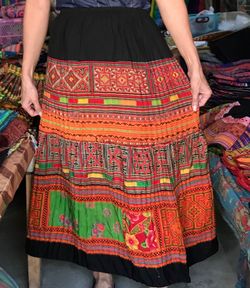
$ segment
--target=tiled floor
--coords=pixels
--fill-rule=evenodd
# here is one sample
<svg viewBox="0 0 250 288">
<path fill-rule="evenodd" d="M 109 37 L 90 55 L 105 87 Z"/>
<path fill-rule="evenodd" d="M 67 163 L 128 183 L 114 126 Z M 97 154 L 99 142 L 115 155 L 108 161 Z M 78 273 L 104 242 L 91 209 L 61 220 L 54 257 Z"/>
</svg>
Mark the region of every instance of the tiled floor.
<svg viewBox="0 0 250 288">
<path fill-rule="evenodd" d="M 171 288 L 233 288 L 236 281 L 236 270 L 237 258 L 239 251 L 238 243 L 231 231 L 220 217 L 218 217 L 218 232 L 219 242 L 221 243 L 219 252 L 217 254 L 203 262 L 195 265 L 191 269 L 192 284 L 180 284 L 172 285 Z M 13 203 L 9 207 L 6 214 L 0 224 L 0 266 L 3 268 L 14 278 L 21 288 L 27 288 L 27 259 L 24 251 L 25 237 L 25 191 L 23 186 L 18 192 Z M 92 277 L 90 272 L 86 269 L 70 263 L 58 261 L 44 260 L 42 267 L 42 283 L 41 288 L 90 288 L 92 284 Z M 115 277 L 116 288 L 145 288 L 145 286 L 130 280 L 123 277 Z"/>
</svg>

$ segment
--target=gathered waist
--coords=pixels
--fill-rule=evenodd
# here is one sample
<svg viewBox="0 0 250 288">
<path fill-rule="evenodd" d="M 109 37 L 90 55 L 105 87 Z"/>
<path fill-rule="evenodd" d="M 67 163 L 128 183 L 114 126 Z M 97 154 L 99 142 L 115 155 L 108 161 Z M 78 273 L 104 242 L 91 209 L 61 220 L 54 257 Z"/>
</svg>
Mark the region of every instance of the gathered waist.
<svg viewBox="0 0 250 288">
<path fill-rule="evenodd" d="M 67 8 L 63 9 L 50 26 L 50 33 L 51 37 L 50 42 L 49 56 L 53 58 L 67 60 L 77 60 L 124 61 L 147 62 L 170 57 L 171 55 L 166 43 L 153 19 L 147 11 L 140 8 L 116 7 L 82 8 Z"/>
</svg>

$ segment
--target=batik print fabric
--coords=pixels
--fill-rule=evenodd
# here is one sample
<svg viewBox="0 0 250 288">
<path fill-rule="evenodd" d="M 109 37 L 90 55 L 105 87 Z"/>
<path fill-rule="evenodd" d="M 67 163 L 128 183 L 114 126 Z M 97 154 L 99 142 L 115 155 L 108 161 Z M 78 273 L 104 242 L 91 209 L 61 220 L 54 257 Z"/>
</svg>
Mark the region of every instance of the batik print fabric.
<svg viewBox="0 0 250 288">
<path fill-rule="evenodd" d="M 73 47 L 69 41 L 64 57 L 56 58 L 57 46 L 51 47 L 47 70 L 47 75 L 42 107 L 43 112 L 40 125 L 39 146 L 36 155 L 35 178 L 32 197 L 27 246 L 27 252 L 34 256 L 68 260 L 87 267 L 92 270 L 124 275 L 150 286 L 163 286 L 177 282 L 189 282 L 189 266 L 215 253 L 217 249 L 213 203 L 213 198 L 207 163 L 207 146 L 203 135 L 199 127 L 199 114 L 192 111 L 190 86 L 188 80 L 175 59 L 171 55 L 146 12 L 133 9 L 97 9 L 76 10 L 62 13 L 51 31 L 58 32 L 58 28 L 71 23 L 69 27 L 78 27 L 75 23 L 81 19 L 83 28 L 87 22 L 95 30 L 105 29 L 105 38 L 112 39 L 122 26 L 125 31 L 119 42 L 105 42 L 102 49 L 86 59 L 68 59 Z M 145 61 L 138 61 L 142 56 L 139 51 L 127 47 L 123 55 L 117 56 L 111 45 L 120 46 L 120 41 L 125 41 L 134 47 L 144 44 Z M 59 34 L 52 34 L 52 44 L 63 48 Z M 154 35 L 144 35 L 142 39 L 133 36 L 143 28 Z M 150 42 L 155 35 L 159 36 L 160 48 Z M 83 45 L 80 53 L 88 53 L 81 41 L 76 40 L 76 45 Z M 78 37 L 88 38 L 91 46 L 92 36 L 79 33 Z M 100 60 L 98 53 L 106 53 L 105 60 Z"/>
</svg>

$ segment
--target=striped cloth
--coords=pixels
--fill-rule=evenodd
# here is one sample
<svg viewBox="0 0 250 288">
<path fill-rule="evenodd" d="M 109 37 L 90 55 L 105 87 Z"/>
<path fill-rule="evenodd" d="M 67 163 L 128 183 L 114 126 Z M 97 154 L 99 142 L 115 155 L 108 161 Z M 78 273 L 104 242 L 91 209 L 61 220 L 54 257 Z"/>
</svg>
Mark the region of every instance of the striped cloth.
<svg viewBox="0 0 250 288">
<path fill-rule="evenodd" d="M 8 126 L 11 121 L 16 118 L 17 114 L 16 112 L 10 110 L 6 110 L 2 109 L 0 111 L 0 132 L 1 132 Z"/>
</svg>

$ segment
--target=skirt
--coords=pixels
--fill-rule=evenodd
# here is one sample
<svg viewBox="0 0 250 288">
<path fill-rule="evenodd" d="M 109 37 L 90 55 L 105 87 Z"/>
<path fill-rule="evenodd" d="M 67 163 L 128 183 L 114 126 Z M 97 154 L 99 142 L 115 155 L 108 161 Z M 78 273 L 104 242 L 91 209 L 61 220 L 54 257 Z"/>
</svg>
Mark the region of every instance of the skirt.
<svg viewBox="0 0 250 288">
<path fill-rule="evenodd" d="M 31 256 L 72 261 L 95 271 L 123 275 L 150 286 L 160 287 L 178 282 L 190 282 L 189 266 L 205 259 L 217 251 L 213 197 L 209 172 L 206 141 L 199 127 L 199 113 L 192 111 L 191 102 L 192 98 L 189 80 L 171 53 L 155 24 L 146 11 L 132 8 L 77 8 L 63 10 L 52 24 L 45 90 L 42 102 L 42 116 L 40 124 L 39 145 L 36 154 L 35 174 L 28 227 L 27 251 Z"/>
</svg>

